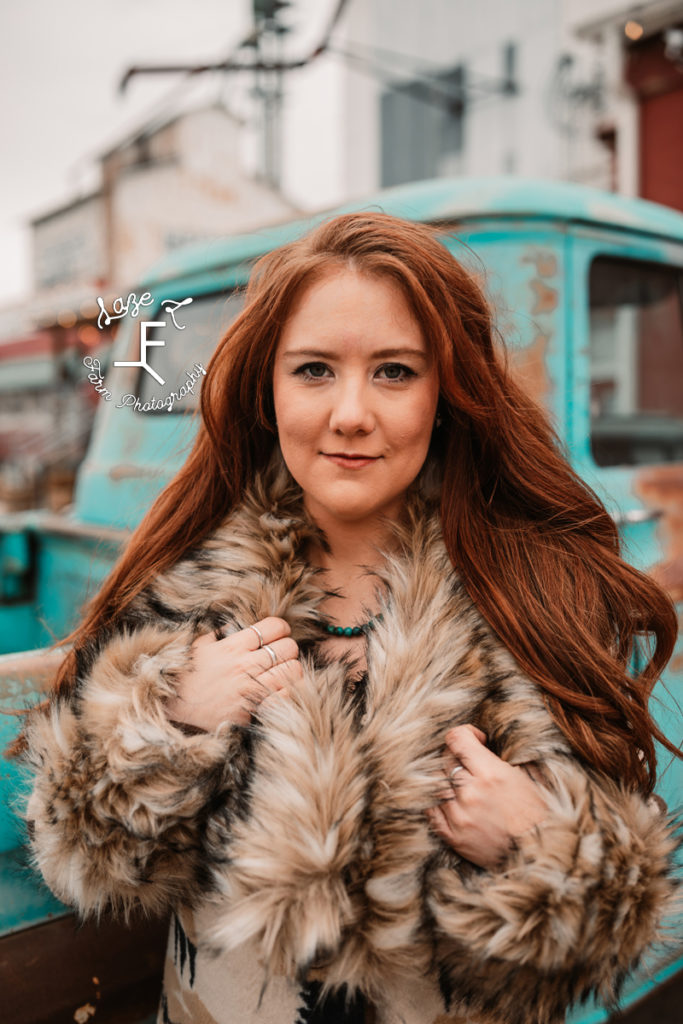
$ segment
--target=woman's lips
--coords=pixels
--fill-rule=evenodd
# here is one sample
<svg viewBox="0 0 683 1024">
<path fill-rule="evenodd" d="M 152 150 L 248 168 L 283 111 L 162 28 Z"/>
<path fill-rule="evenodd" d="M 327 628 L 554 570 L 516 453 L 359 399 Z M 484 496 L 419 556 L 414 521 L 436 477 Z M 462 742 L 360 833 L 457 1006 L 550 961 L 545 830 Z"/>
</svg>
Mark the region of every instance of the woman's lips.
<svg viewBox="0 0 683 1024">
<path fill-rule="evenodd" d="M 379 457 L 375 457 L 360 455 L 349 455 L 341 453 L 323 453 L 324 457 L 329 461 L 341 467 L 349 469 L 359 469 L 370 465 L 377 462 Z"/>
</svg>

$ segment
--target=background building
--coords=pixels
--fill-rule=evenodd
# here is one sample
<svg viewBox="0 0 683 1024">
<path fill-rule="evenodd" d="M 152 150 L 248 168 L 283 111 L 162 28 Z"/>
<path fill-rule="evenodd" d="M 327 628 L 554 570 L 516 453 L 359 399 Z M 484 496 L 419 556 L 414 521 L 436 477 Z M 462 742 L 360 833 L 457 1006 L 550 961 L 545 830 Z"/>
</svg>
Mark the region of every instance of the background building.
<svg viewBox="0 0 683 1024">
<path fill-rule="evenodd" d="M 607 0 L 480 0 L 475 6 L 458 0 L 360 0 L 350 3 L 339 42 L 330 48 L 336 57 L 343 111 L 339 126 L 344 139 L 340 197 L 359 196 L 387 185 L 445 175 L 513 174 L 568 180 L 656 200 L 683 209 L 683 178 L 679 171 L 683 161 L 683 10 L 680 3 L 662 0 L 637 5 Z"/>
<path fill-rule="evenodd" d="M 242 171 L 238 152 L 240 125 L 234 115 L 218 102 L 191 106 L 185 101 L 185 109 L 144 124 L 99 157 L 100 188 L 32 219 L 33 287 L 29 301 L 0 312 L 0 501 L 13 509 L 44 501 L 57 508 L 68 500 L 77 467 L 84 454 L 96 405 L 96 392 L 85 383 L 84 355 L 95 356 L 105 368 L 113 330 L 97 327 L 99 295 L 109 309 L 114 298 L 135 289 L 144 270 L 164 254 L 190 242 L 205 241 L 293 217 L 298 211 L 264 180 L 252 178 Z"/>
</svg>

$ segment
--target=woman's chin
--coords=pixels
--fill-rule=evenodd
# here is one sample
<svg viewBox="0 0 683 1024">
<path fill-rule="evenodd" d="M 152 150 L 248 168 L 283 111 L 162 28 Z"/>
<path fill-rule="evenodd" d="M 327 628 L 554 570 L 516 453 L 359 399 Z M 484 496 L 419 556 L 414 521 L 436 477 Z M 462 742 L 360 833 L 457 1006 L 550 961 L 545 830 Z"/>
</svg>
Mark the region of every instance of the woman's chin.
<svg viewBox="0 0 683 1024">
<path fill-rule="evenodd" d="M 404 495 L 394 496 L 383 502 L 369 501 L 367 495 L 355 497 L 347 494 L 334 501 L 321 501 L 306 495 L 305 502 L 309 515 L 322 526 L 328 526 L 336 522 L 345 526 L 357 524 L 360 529 L 368 523 L 382 519 L 398 519 L 403 503 Z"/>
</svg>

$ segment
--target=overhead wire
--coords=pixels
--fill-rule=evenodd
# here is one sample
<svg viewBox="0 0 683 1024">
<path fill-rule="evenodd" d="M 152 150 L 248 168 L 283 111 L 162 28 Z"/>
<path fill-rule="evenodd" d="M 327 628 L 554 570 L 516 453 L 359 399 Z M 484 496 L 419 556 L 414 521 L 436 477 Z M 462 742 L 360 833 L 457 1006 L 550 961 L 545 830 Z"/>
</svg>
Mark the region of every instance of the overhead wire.
<svg viewBox="0 0 683 1024">
<path fill-rule="evenodd" d="M 417 99 L 430 104 L 444 107 L 452 113 L 460 113 L 465 107 L 478 106 L 487 100 L 503 95 L 514 95 L 517 91 L 516 84 L 512 90 L 508 82 L 501 80 L 495 89 L 490 81 L 491 88 L 484 95 L 476 96 L 471 95 L 470 89 L 477 86 L 476 79 L 473 83 L 470 76 L 465 76 L 463 86 L 458 86 L 457 90 L 449 89 L 447 83 L 443 80 L 444 70 L 443 65 L 438 66 L 437 77 L 413 67 L 410 71 L 411 77 L 397 78 L 395 69 L 387 68 L 377 61 L 348 47 L 343 47 L 336 45 L 328 45 L 328 52 L 355 64 L 357 69 L 382 82 L 387 88 L 404 94 L 408 91 Z M 391 51 L 383 50 L 383 54 L 387 57 L 391 56 Z M 396 54 L 402 60 L 409 60 L 408 56 Z M 417 58 L 412 58 L 417 65 Z"/>
<path fill-rule="evenodd" d="M 199 64 L 134 65 L 127 69 L 119 84 L 119 91 L 124 92 L 133 77 L 142 74 L 160 74 L 183 73 L 194 75 L 210 71 L 229 71 L 233 72 L 256 71 L 282 72 L 299 69 L 311 63 L 327 51 L 331 36 L 347 5 L 350 0 L 337 0 L 337 3 L 319 43 L 304 57 L 282 60 L 254 60 L 247 62 L 234 56 L 248 46 L 253 46 L 257 36 L 253 31 L 234 51 L 232 55 L 221 61 Z"/>
</svg>

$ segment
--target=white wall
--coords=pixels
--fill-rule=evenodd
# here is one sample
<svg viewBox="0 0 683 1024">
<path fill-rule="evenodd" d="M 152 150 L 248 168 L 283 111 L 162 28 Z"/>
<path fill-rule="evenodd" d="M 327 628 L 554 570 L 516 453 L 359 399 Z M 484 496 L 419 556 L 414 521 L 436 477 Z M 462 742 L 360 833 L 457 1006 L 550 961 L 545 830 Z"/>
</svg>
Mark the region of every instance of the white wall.
<svg viewBox="0 0 683 1024">
<path fill-rule="evenodd" d="M 445 70 L 464 61 L 470 83 L 463 153 L 439 167 L 438 174 L 482 175 L 508 173 L 573 180 L 604 187 L 610 185 L 610 158 L 607 150 L 595 137 L 596 126 L 614 114 L 603 90 L 604 109 L 598 112 L 584 93 L 599 74 L 610 77 L 614 90 L 620 73 L 620 54 L 576 37 L 574 0 L 430 0 L 352 0 L 333 40 L 338 48 L 361 49 L 392 79 L 399 81 L 433 69 Z M 333 53 L 304 71 L 288 76 L 283 185 L 287 195 L 306 210 L 373 193 L 381 186 L 380 99 L 385 85 L 355 61 Z M 510 41 L 516 43 L 518 95 L 485 94 L 487 83 L 502 79 L 503 46 Z M 564 94 L 559 91 L 558 60 L 568 52 L 573 58 L 571 70 L 564 76 Z M 330 10 L 334 4 L 320 0 L 315 11 Z M 311 8 L 311 0 L 299 0 L 301 9 Z M 624 125 L 629 112 L 621 109 Z"/>
</svg>

